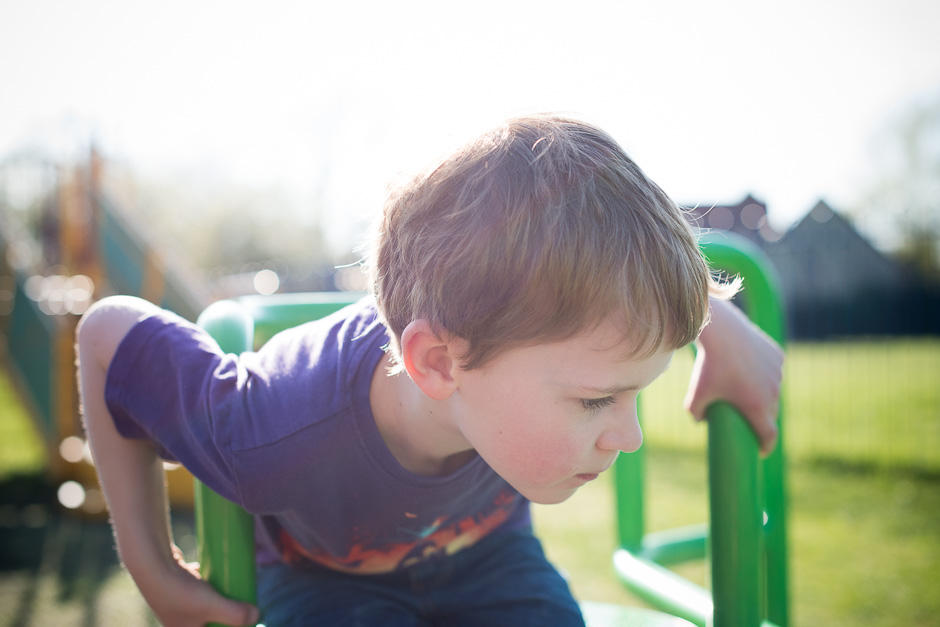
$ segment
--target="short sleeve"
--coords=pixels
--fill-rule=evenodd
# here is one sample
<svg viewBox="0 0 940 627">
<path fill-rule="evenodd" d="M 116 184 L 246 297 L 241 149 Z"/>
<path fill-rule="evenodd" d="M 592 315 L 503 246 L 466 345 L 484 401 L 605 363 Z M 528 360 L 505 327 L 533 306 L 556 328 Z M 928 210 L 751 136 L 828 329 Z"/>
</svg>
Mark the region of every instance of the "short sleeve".
<svg viewBox="0 0 940 627">
<path fill-rule="evenodd" d="M 124 437 L 148 439 L 156 445 L 161 456 L 181 463 L 201 481 L 230 500 L 241 503 L 235 472 L 231 466 L 232 424 L 237 424 L 237 414 L 245 410 L 249 375 L 236 356 L 223 354 L 214 340 L 200 328 L 169 312 L 162 311 L 136 324 L 120 344 L 108 370 L 105 393 L 107 405 L 119 433 Z"/>
</svg>

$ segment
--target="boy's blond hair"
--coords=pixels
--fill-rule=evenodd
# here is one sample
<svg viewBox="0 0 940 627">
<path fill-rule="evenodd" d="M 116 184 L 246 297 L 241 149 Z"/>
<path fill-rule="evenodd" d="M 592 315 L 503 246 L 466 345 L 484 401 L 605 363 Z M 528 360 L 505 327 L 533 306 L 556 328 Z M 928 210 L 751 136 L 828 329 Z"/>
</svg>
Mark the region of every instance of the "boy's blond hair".
<svg viewBox="0 0 940 627">
<path fill-rule="evenodd" d="M 400 359 L 399 337 L 410 322 L 425 318 L 439 335 L 451 334 L 467 341 L 468 351 L 462 358 L 466 369 L 480 367 L 510 348 L 567 339 L 614 315 L 620 316 L 635 355 L 680 347 L 694 340 L 707 320 L 709 293 L 720 291 L 699 251 L 694 233 L 677 205 L 645 175 L 609 135 L 588 123 L 554 114 L 514 118 L 453 153 L 388 197 L 368 266 L 378 310 L 393 335 L 390 348 L 394 358 Z"/>
</svg>

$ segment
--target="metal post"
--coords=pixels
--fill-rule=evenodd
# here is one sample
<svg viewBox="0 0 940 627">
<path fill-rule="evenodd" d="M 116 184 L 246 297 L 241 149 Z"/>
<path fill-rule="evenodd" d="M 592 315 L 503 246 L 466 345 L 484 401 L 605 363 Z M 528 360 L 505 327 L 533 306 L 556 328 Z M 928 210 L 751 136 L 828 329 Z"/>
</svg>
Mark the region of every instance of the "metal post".
<svg viewBox="0 0 940 627">
<path fill-rule="evenodd" d="M 201 574 L 214 588 L 229 598 L 252 603 L 257 603 L 254 545 L 254 518 L 240 507 L 215 493 L 197 480 L 195 486 L 196 521 L 197 533 L 200 539 L 199 554 Z M 255 324 L 244 308 L 232 301 L 222 301 L 209 306 L 198 319 L 198 324 L 207 330 L 216 340 L 224 352 L 239 354 L 252 348 Z"/>
</svg>

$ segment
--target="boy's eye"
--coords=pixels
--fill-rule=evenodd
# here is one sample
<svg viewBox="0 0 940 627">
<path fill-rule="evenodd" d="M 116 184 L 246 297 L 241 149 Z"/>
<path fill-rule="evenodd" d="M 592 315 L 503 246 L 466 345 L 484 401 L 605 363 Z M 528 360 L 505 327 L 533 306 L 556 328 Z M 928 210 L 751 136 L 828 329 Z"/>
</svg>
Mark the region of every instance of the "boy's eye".
<svg viewBox="0 0 940 627">
<path fill-rule="evenodd" d="M 590 411 L 597 411 L 614 404 L 616 402 L 614 396 L 608 396 L 604 397 L 591 399 L 581 399 L 581 404 L 584 409 Z"/>
</svg>

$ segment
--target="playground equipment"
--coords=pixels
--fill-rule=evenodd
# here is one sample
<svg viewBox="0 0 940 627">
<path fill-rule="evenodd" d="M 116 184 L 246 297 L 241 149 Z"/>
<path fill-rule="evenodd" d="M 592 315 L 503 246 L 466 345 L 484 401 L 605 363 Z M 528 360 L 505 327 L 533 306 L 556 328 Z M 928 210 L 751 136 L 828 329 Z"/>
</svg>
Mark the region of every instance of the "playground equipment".
<svg viewBox="0 0 940 627">
<path fill-rule="evenodd" d="M 644 527 L 645 499 L 643 481 L 644 450 L 620 457 L 615 467 L 618 533 L 620 545 L 613 558 L 616 574 L 633 592 L 650 603 L 700 625 L 730 626 L 775 625 L 782 627 L 788 624 L 788 598 L 783 411 L 779 412 L 780 434 L 775 453 L 760 461 L 756 439 L 736 411 L 728 404 L 718 403 L 707 409 L 710 524 L 647 534 Z M 703 249 L 712 267 L 743 278 L 745 288 L 741 294 L 744 309 L 757 325 L 783 346 L 785 326 L 780 297 L 771 266 L 762 252 L 744 238 L 725 234 L 704 239 Z M 708 556 L 711 567 L 711 592 L 677 576 L 663 566 Z"/>
<path fill-rule="evenodd" d="M 71 170 L 57 169 L 48 164 L 26 164 L 18 177 L 10 176 L 7 167 L 4 179 L 19 178 L 38 183 L 32 191 L 38 211 L 31 221 L 41 225 L 34 234 L 12 217 L 22 211 L 4 205 L 0 195 L 0 354 L 16 389 L 45 447 L 49 477 L 57 484 L 70 483 L 80 496 L 65 505 L 91 515 L 104 515 L 104 505 L 80 423 L 75 378 L 74 332 L 79 318 L 95 298 L 116 293 L 138 295 L 193 320 L 210 300 L 203 289 L 171 265 L 162 262 L 147 234 L 101 190 L 101 163 L 93 150 L 88 161 Z M 192 505 L 192 478 L 186 470 L 178 469 L 167 474 L 171 498 L 176 505 Z M 35 167 L 41 168 L 41 176 L 36 176 Z"/>
<path fill-rule="evenodd" d="M 60 441 L 75 434 L 78 426 L 76 408 L 73 340 L 76 316 L 69 312 L 76 299 L 82 301 L 87 296 L 87 282 L 73 277 L 29 275 L 6 262 L 10 255 L 4 253 L 0 258 L 0 277 L 2 281 L 3 313 L 0 317 L 0 332 L 5 340 L 7 362 L 12 378 L 44 444 L 53 474 L 59 476 L 67 462 L 57 451 Z M 13 246 L 4 233 L 0 232 L 0 252 L 7 253 Z M 73 304 L 65 303 L 71 297 Z M 78 450 L 76 458 L 82 457 Z M 78 295 L 79 290 L 86 293 Z"/>
<path fill-rule="evenodd" d="M 669 615 L 589 603 L 583 606 L 589 625 L 684 625 L 693 624 L 721 627 L 787 626 L 787 582 L 782 434 L 775 454 L 760 462 L 756 440 L 738 413 L 727 404 L 716 404 L 709 409 L 709 464 L 710 525 L 656 534 L 644 534 L 643 453 L 621 455 L 615 467 L 618 527 L 621 546 L 614 555 L 614 570 L 627 586 Z M 202 576 L 228 597 L 255 602 L 253 519 L 248 513 L 197 482 L 196 508 Z M 357 294 L 320 293 L 246 298 L 212 304 L 197 320 L 228 353 L 239 353 L 259 347 L 277 331 L 330 313 L 356 300 Z M 783 339 L 783 322 L 772 274 L 759 251 L 734 237 L 705 240 L 702 248 L 714 267 L 745 278 L 745 306 L 757 324 L 780 343 Z M 707 556 L 711 564 L 712 592 L 707 591 L 677 576 L 662 565 Z"/>
</svg>

